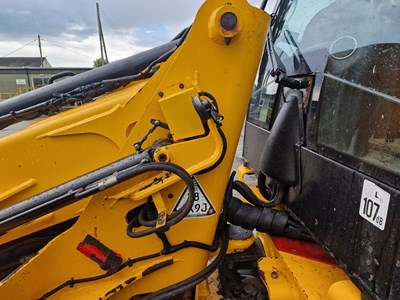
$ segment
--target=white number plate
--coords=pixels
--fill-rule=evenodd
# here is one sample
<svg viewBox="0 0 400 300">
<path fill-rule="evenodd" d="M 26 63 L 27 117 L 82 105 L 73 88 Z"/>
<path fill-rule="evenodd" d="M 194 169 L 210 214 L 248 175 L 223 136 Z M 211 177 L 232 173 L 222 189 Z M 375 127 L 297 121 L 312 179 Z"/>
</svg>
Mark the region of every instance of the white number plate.
<svg viewBox="0 0 400 300">
<path fill-rule="evenodd" d="M 368 221 L 381 230 L 384 230 L 386 221 L 387 215 L 390 199 L 390 194 L 372 182 L 364 179 L 364 181 L 359 210 L 359 215 Z"/>
</svg>

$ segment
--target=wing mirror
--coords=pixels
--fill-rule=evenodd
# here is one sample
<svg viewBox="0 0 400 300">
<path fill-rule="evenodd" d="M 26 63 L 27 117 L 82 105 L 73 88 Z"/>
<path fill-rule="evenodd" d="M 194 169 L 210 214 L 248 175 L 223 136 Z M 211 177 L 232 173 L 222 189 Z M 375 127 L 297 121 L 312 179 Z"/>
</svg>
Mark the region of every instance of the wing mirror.
<svg viewBox="0 0 400 300">
<path fill-rule="evenodd" d="M 302 143 L 304 133 L 301 103 L 302 96 L 300 91 L 292 90 L 286 94 L 286 101 L 283 105 L 274 123 L 269 136 L 264 147 L 260 162 L 260 171 L 265 175 L 285 185 L 292 186 L 297 186 L 300 182 L 300 146 Z"/>
</svg>

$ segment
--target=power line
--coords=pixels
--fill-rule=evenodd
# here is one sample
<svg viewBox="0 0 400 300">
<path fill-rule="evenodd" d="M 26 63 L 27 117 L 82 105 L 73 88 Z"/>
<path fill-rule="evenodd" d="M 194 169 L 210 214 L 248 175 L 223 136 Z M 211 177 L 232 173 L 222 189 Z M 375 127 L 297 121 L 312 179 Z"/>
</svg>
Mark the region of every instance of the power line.
<svg viewBox="0 0 400 300">
<path fill-rule="evenodd" d="M 91 57 L 76 51 L 69 48 L 60 44 L 57 42 L 52 41 L 47 39 L 43 39 L 42 37 L 42 41 L 45 41 L 49 43 L 59 47 L 65 50 L 67 50 L 74 53 L 79 55 L 85 57 L 92 59 L 94 58 L 92 57 Z"/>
<path fill-rule="evenodd" d="M 4 56 L 6 57 L 22 49 L 36 41 L 38 40 L 36 39 L 33 40 L 27 43 L 15 50 L 11 52 Z"/>
<path fill-rule="evenodd" d="M 101 6 L 100 9 L 101 13 L 102 11 L 102 17 L 103 15 L 104 19 L 109 26 L 115 31 L 117 32 L 121 32 L 122 30 L 117 26 L 113 20 L 106 12 Z"/>
<path fill-rule="evenodd" d="M 115 31 L 117 33 L 121 31 L 115 26 L 113 24 L 109 18 L 108 20 L 108 17 L 104 14 L 102 14 L 103 19 L 111 29 Z"/>
</svg>

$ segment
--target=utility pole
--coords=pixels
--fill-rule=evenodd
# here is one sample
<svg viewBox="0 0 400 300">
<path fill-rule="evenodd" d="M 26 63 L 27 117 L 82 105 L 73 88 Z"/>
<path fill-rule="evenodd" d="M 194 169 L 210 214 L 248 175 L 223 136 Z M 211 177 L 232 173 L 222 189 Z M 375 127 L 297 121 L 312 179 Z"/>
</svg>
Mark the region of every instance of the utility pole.
<svg viewBox="0 0 400 300">
<path fill-rule="evenodd" d="M 100 16 L 100 11 L 98 2 L 96 2 L 97 17 L 98 23 L 99 39 L 100 43 L 101 57 L 102 61 L 105 61 L 107 65 L 109 63 L 107 54 L 105 42 L 102 28 Z"/>
<path fill-rule="evenodd" d="M 38 41 L 40 56 L 40 67 L 43 67 L 43 58 L 42 54 L 41 41 L 40 35 L 38 35 Z"/>
</svg>

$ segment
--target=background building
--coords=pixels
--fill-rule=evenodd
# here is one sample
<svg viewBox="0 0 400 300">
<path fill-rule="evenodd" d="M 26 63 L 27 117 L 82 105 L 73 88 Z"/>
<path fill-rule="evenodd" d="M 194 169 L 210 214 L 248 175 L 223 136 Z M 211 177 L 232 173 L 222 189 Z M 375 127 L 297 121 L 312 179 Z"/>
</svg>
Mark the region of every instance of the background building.
<svg viewBox="0 0 400 300">
<path fill-rule="evenodd" d="M 78 74 L 89 70 L 92 68 L 63 68 L 61 67 L 53 68 L 46 58 L 34 57 L 0 57 L 0 101 L 10 98 L 40 87 L 47 84 L 50 77 L 61 72 L 69 71 Z"/>
</svg>

